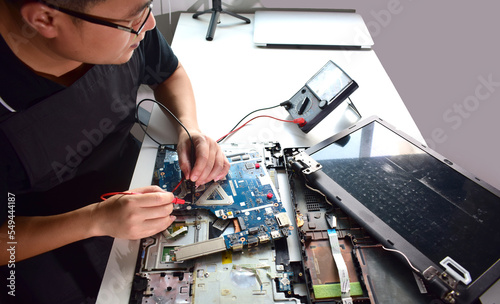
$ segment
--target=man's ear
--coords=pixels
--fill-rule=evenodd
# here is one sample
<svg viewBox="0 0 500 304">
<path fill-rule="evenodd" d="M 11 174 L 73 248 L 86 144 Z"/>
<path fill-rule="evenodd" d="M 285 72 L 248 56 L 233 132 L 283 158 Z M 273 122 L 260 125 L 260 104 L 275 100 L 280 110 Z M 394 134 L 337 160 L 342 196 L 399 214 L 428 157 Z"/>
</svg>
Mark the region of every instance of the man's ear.
<svg viewBox="0 0 500 304">
<path fill-rule="evenodd" d="M 20 11 L 21 15 L 27 24 L 37 31 L 41 35 L 46 38 L 53 38 L 57 36 L 57 27 L 54 21 L 56 19 L 53 17 L 58 17 L 59 14 L 60 13 L 52 9 L 41 3 L 35 2 L 28 2 L 22 6 Z"/>
</svg>

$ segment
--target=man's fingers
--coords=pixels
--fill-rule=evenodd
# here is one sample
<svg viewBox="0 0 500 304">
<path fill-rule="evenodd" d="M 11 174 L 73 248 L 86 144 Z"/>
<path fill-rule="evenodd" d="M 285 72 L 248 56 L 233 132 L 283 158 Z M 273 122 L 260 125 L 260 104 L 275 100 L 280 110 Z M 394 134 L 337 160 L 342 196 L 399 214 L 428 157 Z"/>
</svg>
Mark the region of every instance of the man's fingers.
<svg viewBox="0 0 500 304">
<path fill-rule="evenodd" d="M 141 231 L 139 231 L 131 238 L 134 239 L 139 239 L 151 236 L 163 231 L 166 229 L 175 221 L 176 217 L 172 215 L 166 217 L 160 218 L 151 219 L 144 221 L 142 225 L 141 226 Z"/>
<path fill-rule="evenodd" d="M 211 154 L 212 152 L 206 138 L 203 136 L 197 136 L 194 143 L 196 148 L 195 162 L 192 170 L 189 177 L 190 180 L 195 182 L 202 177 L 207 166 L 211 166 L 210 161 L 211 163 Z"/>
<path fill-rule="evenodd" d="M 178 146 L 179 165 L 186 178 L 187 179 L 196 182 L 196 185 L 201 185 L 214 180 L 219 180 L 225 177 L 229 170 L 230 165 L 227 159 L 223 153 L 219 145 L 213 140 L 200 133 L 192 134 L 193 141 L 196 150 L 195 163 L 193 168 L 191 168 L 192 157 L 191 152 L 191 144 L 187 142 L 187 138 L 183 138 L 184 141 L 180 142 Z"/>
<path fill-rule="evenodd" d="M 152 219 L 165 218 L 171 214 L 173 210 L 173 204 L 169 203 L 170 204 L 151 207 L 147 207 L 141 208 L 137 211 L 140 215 L 145 221 L 148 220 Z"/>
<path fill-rule="evenodd" d="M 201 185 L 207 182 L 212 179 L 207 179 L 213 170 L 214 168 L 215 159 L 216 151 L 218 150 L 212 149 L 208 149 L 208 155 L 205 159 L 204 164 L 196 162 L 195 166 L 195 170 L 193 170 L 193 175 L 198 175 L 198 178 L 195 179 L 196 183 L 197 186 Z"/>
<path fill-rule="evenodd" d="M 152 186 L 147 186 L 130 190 L 125 192 L 136 193 L 149 193 L 162 192 L 166 192 L 166 191 L 155 185 L 150 185 Z"/>
<path fill-rule="evenodd" d="M 171 204 L 174 198 L 173 194 L 169 192 L 161 191 L 163 192 L 152 192 L 132 194 L 124 196 L 118 198 L 118 200 L 126 200 L 126 204 L 136 204 L 138 207 L 143 208 L 159 206 L 167 205 Z"/>
<path fill-rule="evenodd" d="M 186 178 L 186 179 L 190 179 L 191 175 L 191 167 L 190 156 L 187 150 L 188 149 L 178 149 L 178 154 L 179 166 L 181 170 L 184 174 Z"/>
<path fill-rule="evenodd" d="M 199 183 L 202 184 L 209 182 L 213 180 L 217 181 L 223 178 L 227 175 L 230 165 L 227 159 L 220 149 L 214 157 L 214 161 L 211 168 L 206 167 L 206 174 L 207 175 L 202 178 L 200 177 Z"/>
<path fill-rule="evenodd" d="M 223 156 L 224 158 L 222 162 L 222 168 L 218 173 L 214 179 L 215 181 L 220 180 L 224 178 L 228 173 L 230 168 L 230 164 L 224 154 Z"/>
</svg>

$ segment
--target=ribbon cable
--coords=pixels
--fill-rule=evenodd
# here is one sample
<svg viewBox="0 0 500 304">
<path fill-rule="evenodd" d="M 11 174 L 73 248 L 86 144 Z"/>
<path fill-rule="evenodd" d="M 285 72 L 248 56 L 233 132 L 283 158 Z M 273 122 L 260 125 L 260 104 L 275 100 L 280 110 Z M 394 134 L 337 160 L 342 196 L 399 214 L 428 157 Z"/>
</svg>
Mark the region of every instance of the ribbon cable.
<svg viewBox="0 0 500 304">
<path fill-rule="evenodd" d="M 353 302 L 350 296 L 350 283 L 347 266 L 342 256 L 339 242 L 337 233 L 335 229 L 328 229 L 328 234 L 331 248 L 334 260 L 336 264 L 339 274 L 340 280 L 341 294 L 342 304 L 352 304 Z"/>
</svg>

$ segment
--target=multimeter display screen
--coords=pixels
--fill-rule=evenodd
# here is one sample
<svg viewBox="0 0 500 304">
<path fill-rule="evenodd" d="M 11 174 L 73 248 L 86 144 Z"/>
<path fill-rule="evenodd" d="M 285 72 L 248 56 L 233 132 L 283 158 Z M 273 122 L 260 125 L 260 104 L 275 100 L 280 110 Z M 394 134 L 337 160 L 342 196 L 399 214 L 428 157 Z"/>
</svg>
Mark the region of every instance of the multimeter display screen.
<svg viewBox="0 0 500 304">
<path fill-rule="evenodd" d="M 334 63 L 330 61 L 314 76 L 307 82 L 307 86 L 312 90 L 317 97 L 321 100 L 331 101 L 333 99 L 345 89 L 352 81 L 352 79 L 338 67 Z"/>
</svg>

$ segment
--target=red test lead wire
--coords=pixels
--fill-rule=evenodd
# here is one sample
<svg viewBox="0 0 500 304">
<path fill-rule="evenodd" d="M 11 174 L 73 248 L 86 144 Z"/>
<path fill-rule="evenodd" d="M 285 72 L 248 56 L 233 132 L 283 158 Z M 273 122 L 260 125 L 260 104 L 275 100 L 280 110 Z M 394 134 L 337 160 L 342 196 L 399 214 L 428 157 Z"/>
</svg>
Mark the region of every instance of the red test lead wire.
<svg viewBox="0 0 500 304">
<path fill-rule="evenodd" d="M 218 143 L 229 136 L 230 135 L 236 132 L 245 126 L 253 120 L 259 118 L 269 118 L 284 122 L 288 122 L 297 124 L 301 127 L 303 127 L 306 123 L 305 119 L 303 118 L 298 118 L 291 120 L 286 120 L 267 115 L 261 115 L 252 118 L 239 127 L 228 133 L 217 140 Z"/>
<path fill-rule="evenodd" d="M 112 196 L 117 195 L 129 195 L 138 194 L 140 193 L 128 192 L 111 192 L 103 194 L 100 197 L 103 201 Z"/>
</svg>

